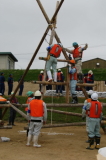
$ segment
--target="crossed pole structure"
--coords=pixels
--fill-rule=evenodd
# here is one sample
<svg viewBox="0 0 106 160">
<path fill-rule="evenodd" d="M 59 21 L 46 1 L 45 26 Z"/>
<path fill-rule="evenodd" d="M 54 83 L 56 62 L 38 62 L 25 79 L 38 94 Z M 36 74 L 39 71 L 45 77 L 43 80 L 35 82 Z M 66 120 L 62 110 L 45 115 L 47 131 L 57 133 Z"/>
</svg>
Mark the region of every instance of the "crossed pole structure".
<svg viewBox="0 0 106 160">
<path fill-rule="evenodd" d="M 19 88 L 26 75 L 32 64 L 42 44 L 50 29 L 52 31 L 51 34 L 52 32 L 50 39 L 49 44 L 52 44 L 53 40 L 53 37 L 55 37 L 56 41 L 59 43 L 61 43 L 61 41 L 57 34 L 55 30 L 56 24 L 56 18 L 59 11 L 64 1 L 65 0 L 58 1 L 57 4 L 56 9 L 53 16 L 52 15 L 51 21 L 49 18 L 40 1 L 41 0 L 36 0 L 46 20 L 48 24 L 48 25 L 38 45 L 28 65 L 22 77 L 15 90 L 13 95 L 11 97 L 10 102 L 13 99 Z M 48 82 L 42 81 L 44 82 L 37 81 L 33 83 L 42 84 L 43 84 L 43 88 L 44 90 L 44 85 L 48 84 L 57 85 L 64 85 L 62 84 L 66 85 L 66 103 L 69 103 L 69 79 L 68 68 L 67 71 L 67 81 L 62 83 L 58 82 L 54 83 L 55 82 Z M 24 117 L 24 118 L 28 120 L 28 119 L 27 115 L 17 108 L 15 104 L 11 104 L 11 102 L 8 106 L 8 107 L 5 108 L 3 112 L 2 117 L 3 118 L 8 108 L 11 107 Z M 85 84 L 76 84 L 80 86 L 81 86 L 84 94 L 87 99 L 88 97 L 88 96 L 84 87 L 85 86 L 87 85 Z M 68 62 L 69 60 L 68 56 L 67 55 L 65 50 L 63 49 L 62 51 L 64 56 L 66 60 L 60 60 L 61 62 L 65 61 Z M 91 84 L 91 85 L 88 86 L 95 86 Z M 48 56 L 48 53 L 47 54 Z"/>
</svg>

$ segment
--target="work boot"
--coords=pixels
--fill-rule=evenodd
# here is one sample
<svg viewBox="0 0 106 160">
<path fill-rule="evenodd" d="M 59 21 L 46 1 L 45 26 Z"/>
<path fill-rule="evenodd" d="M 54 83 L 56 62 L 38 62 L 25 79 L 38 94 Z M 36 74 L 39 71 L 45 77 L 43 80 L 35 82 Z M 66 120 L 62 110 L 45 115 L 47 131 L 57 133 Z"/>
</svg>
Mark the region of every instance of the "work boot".
<svg viewBox="0 0 106 160">
<path fill-rule="evenodd" d="M 33 147 L 35 147 L 40 148 L 41 146 L 42 145 L 38 145 L 37 141 L 38 143 L 38 136 L 34 135 L 33 142 L 34 142 Z"/>
<path fill-rule="evenodd" d="M 100 149 L 100 137 L 95 137 L 96 143 L 95 149 L 96 147 L 96 149 Z"/>
<path fill-rule="evenodd" d="M 78 99 L 76 95 L 73 94 L 72 96 L 72 100 L 71 104 L 77 104 L 78 103 Z"/>
<path fill-rule="evenodd" d="M 26 146 L 30 146 L 30 140 L 31 142 L 32 135 L 28 134 L 27 142 Z"/>
<path fill-rule="evenodd" d="M 89 141 L 89 146 L 85 149 L 94 150 L 94 137 L 92 138 L 89 137 L 90 143 Z"/>
</svg>

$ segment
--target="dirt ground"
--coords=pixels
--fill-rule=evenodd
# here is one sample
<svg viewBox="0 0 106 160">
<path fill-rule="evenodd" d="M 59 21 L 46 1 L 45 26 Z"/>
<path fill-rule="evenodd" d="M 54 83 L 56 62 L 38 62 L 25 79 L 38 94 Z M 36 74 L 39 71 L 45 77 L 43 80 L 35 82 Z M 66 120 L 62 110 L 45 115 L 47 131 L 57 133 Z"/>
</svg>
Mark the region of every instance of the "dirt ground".
<svg viewBox="0 0 106 160">
<path fill-rule="evenodd" d="M 87 134 L 86 136 L 85 126 L 72 126 L 66 127 L 46 128 L 42 128 L 41 131 L 39 138 L 39 144 L 43 145 L 42 146 L 41 148 L 34 148 L 32 145 L 29 147 L 26 146 L 26 141 L 27 139 L 24 127 L 28 125 L 25 123 L 16 123 L 16 127 L 15 125 L 12 129 L 0 129 L 0 136 L 2 137 L 6 137 L 10 138 L 10 142 L 0 142 L 0 160 L 79 160 L 96 160 L 96 156 L 98 152 L 98 150 L 88 150 L 85 148 L 89 145 L 88 144 L 84 142 L 87 140 Z M 101 129 L 101 136 L 102 134 L 101 143 L 101 147 L 105 147 L 106 145 L 106 136 Z M 5 125 L 7 124 L 6 122 Z"/>
</svg>

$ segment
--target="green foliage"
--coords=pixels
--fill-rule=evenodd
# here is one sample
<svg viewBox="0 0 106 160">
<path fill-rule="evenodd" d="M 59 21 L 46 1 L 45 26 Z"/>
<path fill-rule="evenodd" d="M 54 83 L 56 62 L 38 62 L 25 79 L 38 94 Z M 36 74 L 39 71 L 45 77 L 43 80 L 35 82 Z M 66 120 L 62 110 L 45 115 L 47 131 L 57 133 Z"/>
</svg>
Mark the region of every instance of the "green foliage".
<svg viewBox="0 0 106 160">
<path fill-rule="evenodd" d="M 1 70 L 0 72 L 3 72 L 6 80 L 7 81 L 9 74 L 13 74 L 14 81 L 18 81 L 18 80 L 21 76 L 22 75 L 24 74 L 25 70 L 20 70 L 16 69 L 18 70 Z M 105 81 L 106 79 L 106 69 L 92 69 L 93 73 L 94 73 L 94 77 L 95 81 Z M 24 80 L 27 81 L 38 80 L 38 76 L 40 73 L 41 69 L 31 69 L 31 71 L 30 69 L 26 75 Z M 61 69 L 65 77 L 66 80 L 67 74 L 66 68 L 63 68 Z M 83 73 L 87 73 L 90 69 L 83 69 Z"/>
</svg>

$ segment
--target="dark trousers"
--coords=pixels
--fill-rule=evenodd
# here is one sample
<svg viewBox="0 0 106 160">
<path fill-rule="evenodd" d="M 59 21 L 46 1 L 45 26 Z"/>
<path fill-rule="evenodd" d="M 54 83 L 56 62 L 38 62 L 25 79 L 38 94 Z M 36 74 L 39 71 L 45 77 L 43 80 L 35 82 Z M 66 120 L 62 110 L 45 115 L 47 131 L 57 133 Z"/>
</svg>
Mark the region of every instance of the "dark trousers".
<svg viewBox="0 0 106 160">
<path fill-rule="evenodd" d="M 3 96 L 4 95 L 5 87 L 4 83 L 0 84 L 0 94 L 1 92 Z"/>
<path fill-rule="evenodd" d="M 10 113 L 9 120 L 9 124 L 13 125 L 14 123 L 14 121 L 16 116 L 16 112 L 11 106 L 10 108 Z"/>
<path fill-rule="evenodd" d="M 20 86 L 19 95 L 22 95 L 23 90 L 24 86 L 22 86 L 24 85 Z"/>
<path fill-rule="evenodd" d="M 13 84 L 8 84 L 8 95 L 12 95 L 11 94 L 13 88 Z"/>
<path fill-rule="evenodd" d="M 56 85 L 56 92 L 57 94 L 59 90 L 61 94 L 62 92 L 62 85 Z M 57 80 L 57 82 L 62 82 L 58 80 Z"/>
<path fill-rule="evenodd" d="M 2 108 L 0 108 L 0 120 L 2 120 Z"/>
</svg>

